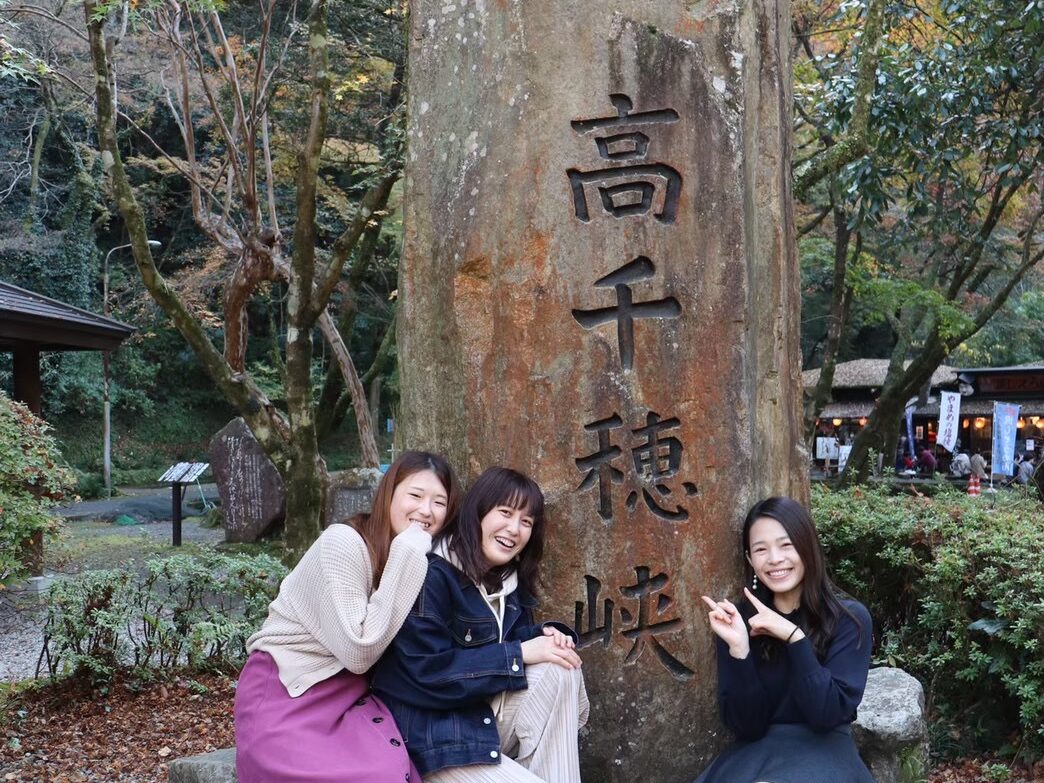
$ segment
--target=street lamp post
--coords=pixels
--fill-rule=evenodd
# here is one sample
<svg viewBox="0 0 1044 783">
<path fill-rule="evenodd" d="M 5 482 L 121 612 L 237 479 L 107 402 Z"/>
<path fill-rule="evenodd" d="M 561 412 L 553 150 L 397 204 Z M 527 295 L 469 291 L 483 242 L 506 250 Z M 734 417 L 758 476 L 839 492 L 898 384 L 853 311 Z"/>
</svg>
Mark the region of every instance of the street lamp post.
<svg viewBox="0 0 1044 783">
<path fill-rule="evenodd" d="M 102 357 L 103 363 L 103 480 L 105 488 L 106 498 L 111 498 L 112 491 L 111 480 L 111 412 L 109 386 L 110 351 L 105 350 Z M 131 247 L 128 243 L 111 248 L 105 255 L 103 265 L 103 313 L 107 318 L 110 312 L 109 305 L 109 259 L 113 252 Z M 148 240 L 148 246 L 155 248 L 161 247 L 161 242 L 154 240 Z"/>
</svg>

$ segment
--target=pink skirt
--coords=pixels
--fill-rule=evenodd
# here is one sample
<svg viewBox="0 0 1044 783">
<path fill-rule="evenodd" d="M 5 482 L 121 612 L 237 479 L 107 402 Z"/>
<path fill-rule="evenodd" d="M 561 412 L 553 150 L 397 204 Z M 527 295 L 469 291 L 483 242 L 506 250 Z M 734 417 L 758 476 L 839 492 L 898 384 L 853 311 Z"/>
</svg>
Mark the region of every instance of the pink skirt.
<svg viewBox="0 0 1044 783">
<path fill-rule="evenodd" d="M 313 686 L 299 697 L 291 698 L 279 678 L 277 668 L 271 656 L 263 652 L 254 652 L 248 659 L 238 682 L 234 711 L 238 783 L 420 783 L 421 777 L 410 760 L 402 737 L 388 709 L 369 690 L 366 678 L 345 670 Z"/>
</svg>

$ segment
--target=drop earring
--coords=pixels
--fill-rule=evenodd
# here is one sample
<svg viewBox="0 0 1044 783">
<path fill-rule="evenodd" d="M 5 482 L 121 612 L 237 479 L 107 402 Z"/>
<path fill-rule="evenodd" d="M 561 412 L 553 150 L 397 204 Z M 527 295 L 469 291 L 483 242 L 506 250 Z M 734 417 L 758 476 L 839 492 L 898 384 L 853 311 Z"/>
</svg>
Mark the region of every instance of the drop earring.
<svg viewBox="0 0 1044 783">
<path fill-rule="evenodd" d="M 752 591 L 756 591 L 758 586 L 758 581 L 756 573 L 753 575 L 752 586 Z"/>
</svg>

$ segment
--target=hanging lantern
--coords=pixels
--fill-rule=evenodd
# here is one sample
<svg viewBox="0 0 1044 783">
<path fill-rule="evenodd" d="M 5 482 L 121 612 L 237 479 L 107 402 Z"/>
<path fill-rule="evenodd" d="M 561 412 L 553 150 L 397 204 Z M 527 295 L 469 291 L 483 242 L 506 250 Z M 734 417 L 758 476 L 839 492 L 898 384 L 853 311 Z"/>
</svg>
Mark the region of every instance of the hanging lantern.
<svg viewBox="0 0 1044 783">
<path fill-rule="evenodd" d="M 977 417 L 975 420 L 975 428 L 980 430 L 984 428 L 986 423 L 985 418 L 981 417 Z"/>
<path fill-rule="evenodd" d="M 1024 428 L 1026 423 L 1024 418 L 1020 417 L 1017 422 L 1017 428 L 1020 429 Z"/>
<path fill-rule="evenodd" d="M 969 419 L 965 418 L 962 423 L 962 428 L 966 429 L 969 428 Z"/>
<path fill-rule="evenodd" d="M 832 423 L 835 427 L 839 427 L 841 425 L 843 420 L 840 418 L 834 418 L 833 420 L 832 418 Z"/>
<path fill-rule="evenodd" d="M 859 419 L 859 425 L 862 426 L 866 426 L 867 422 L 867 417 L 864 416 Z"/>
</svg>

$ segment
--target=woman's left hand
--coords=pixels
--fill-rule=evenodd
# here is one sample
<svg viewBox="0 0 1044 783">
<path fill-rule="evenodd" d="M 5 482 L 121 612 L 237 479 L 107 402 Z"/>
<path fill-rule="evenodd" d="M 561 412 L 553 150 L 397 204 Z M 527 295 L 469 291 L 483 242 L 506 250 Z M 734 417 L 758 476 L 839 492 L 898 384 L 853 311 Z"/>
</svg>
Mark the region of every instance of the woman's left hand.
<svg viewBox="0 0 1044 783">
<path fill-rule="evenodd" d="M 804 638 L 804 634 L 798 626 L 761 602 L 748 588 L 744 588 L 744 594 L 757 613 L 748 619 L 751 636 L 771 636 L 781 640 L 793 642 Z"/>
<path fill-rule="evenodd" d="M 543 635 L 551 638 L 555 646 L 562 649 L 572 649 L 576 647 L 572 637 L 551 626 L 544 626 L 542 629 Z"/>
</svg>

